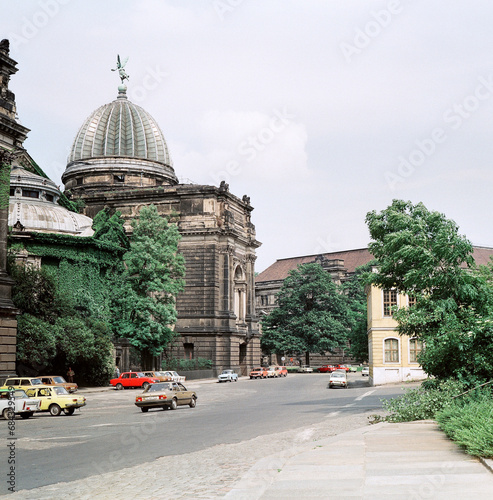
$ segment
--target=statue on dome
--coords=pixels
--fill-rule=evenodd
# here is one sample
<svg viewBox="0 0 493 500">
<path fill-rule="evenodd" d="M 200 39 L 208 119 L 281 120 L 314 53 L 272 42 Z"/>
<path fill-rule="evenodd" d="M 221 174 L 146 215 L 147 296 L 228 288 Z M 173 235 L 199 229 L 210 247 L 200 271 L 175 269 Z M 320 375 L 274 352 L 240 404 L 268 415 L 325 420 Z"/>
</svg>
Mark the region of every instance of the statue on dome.
<svg viewBox="0 0 493 500">
<path fill-rule="evenodd" d="M 122 63 L 118 54 L 117 56 L 117 66 L 116 68 L 111 70 L 112 71 L 118 71 L 121 80 L 122 86 L 124 83 L 124 79 L 129 80 L 129 76 L 126 73 L 124 69 L 129 57 L 127 57 Z"/>
</svg>

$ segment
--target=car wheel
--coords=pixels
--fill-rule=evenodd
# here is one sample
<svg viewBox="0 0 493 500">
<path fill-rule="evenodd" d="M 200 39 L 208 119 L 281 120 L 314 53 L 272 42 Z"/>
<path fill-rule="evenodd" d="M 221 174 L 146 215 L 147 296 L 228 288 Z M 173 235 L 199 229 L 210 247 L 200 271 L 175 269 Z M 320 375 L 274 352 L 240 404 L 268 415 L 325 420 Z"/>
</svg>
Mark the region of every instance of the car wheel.
<svg viewBox="0 0 493 500">
<path fill-rule="evenodd" d="M 2 413 L 2 417 L 6 420 L 13 420 L 15 416 L 14 411 L 10 408 L 5 408 Z"/>
<path fill-rule="evenodd" d="M 149 408 L 145 407 L 141 407 L 141 411 L 144 412 L 148 412 Z"/>
<path fill-rule="evenodd" d="M 52 416 L 59 416 L 61 413 L 61 407 L 57 404 L 53 404 L 49 407 L 49 411 Z"/>
<path fill-rule="evenodd" d="M 117 389 L 115 390 L 122 390 L 124 388 L 122 384 L 121 383 L 117 383 L 115 388 Z"/>
<path fill-rule="evenodd" d="M 171 401 L 170 408 L 172 410 L 176 410 L 177 406 L 177 401 L 178 400 L 174 399 Z"/>
<path fill-rule="evenodd" d="M 29 417 L 33 416 L 34 412 L 24 412 L 20 414 L 21 418 L 26 419 L 31 418 Z"/>
<path fill-rule="evenodd" d="M 148 382 L 144 382 L 142 385 L 142 388 L 145 389 L 149 386 L 149 383 Z"/>
<path fill-rule="evenodd" d="M 75 408 L 66 408 L 65 410 L 64 408 L 64 413 L 69 416 L 73 415 L 75 411 Z"/>
<path fill-rule="evenodd" d="M 196 406 L 196 398 L 192 397 L 191 401 L 189 405 L 191 408 L 195 408 Z"/>
</svg>

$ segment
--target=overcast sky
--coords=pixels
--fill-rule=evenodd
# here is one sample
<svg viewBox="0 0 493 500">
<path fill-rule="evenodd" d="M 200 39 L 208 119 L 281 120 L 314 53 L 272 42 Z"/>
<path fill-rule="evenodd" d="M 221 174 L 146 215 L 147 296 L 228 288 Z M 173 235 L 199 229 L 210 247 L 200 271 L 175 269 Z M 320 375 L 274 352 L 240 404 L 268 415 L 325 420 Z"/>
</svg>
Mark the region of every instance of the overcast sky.
<svg viewBox="0 0 493 500">
<path fill-rule="evenodd" d="M 395 198 L 420 202 L 456 221 L 461 230 L 475 245 L 492 246 L 493 114 L 493 2 L 485 0 L 389 0 L 281 0 L 1 0 L 0 37 L 11 39 L 11 57 L 17 61 L 19 70 L 9 84 L 16 97 L 20 122 L 31 129 L 25 147 L 47 174 L 59 185 L 77 129 L 94 109 L 115 99 L 120 81 L 114 69 L 117 55 L 128 59 L 128 98 L 148 111 L 160 125 L 168 144 L 177 176 L 201 184 L 218 185 L 224 178 L 233 194 L 250 196 L 259 242 L 257 272 L 281 258 L 366 247 L 370 240 L 364 218 L 368 211 L 384 209 Z"/>
</svg>

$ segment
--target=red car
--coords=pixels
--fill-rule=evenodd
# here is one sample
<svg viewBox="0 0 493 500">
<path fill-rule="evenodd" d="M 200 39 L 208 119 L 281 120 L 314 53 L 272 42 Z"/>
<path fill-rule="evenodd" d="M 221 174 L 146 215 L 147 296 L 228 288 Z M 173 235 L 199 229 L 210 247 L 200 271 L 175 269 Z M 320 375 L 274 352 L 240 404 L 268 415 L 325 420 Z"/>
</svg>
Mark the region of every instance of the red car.
<svg viewBox="0 0 493 500">
<path fill-rule="evenodd" d="M 116 388 L 117 390 L 121 390 L 125 388 L 141 388 L 145 389 L 148 385 L 159 382 L 159 380 L 155 378 L 145 376 L 142 372 L 123 372 L 118 378 L 110 379 L 110 384 Z"/>
<path fill-rule="evenodd" d="M 345 370 L 346 372 L 350 372 L 350 368 L 348 366 L 344 365 L 338 365 L 334 368 L 337 370 Z"/>
<path fill-rule="evenodd" d="M 337 369 L 335 366 L 331 365 L 325 365 L 320 367 L 319 366 L 318 371 L 321 373 L 330 373 L 336 370 Z"/>
</svg>

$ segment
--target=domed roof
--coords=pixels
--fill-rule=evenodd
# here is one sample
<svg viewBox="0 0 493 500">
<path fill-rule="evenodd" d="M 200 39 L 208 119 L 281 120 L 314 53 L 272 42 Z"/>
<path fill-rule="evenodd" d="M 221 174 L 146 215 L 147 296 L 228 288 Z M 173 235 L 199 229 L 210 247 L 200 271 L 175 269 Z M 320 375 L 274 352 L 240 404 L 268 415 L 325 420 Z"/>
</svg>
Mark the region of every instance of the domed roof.
<svg viewBox="0 0 493 500">
<path fill-rule="evenodd" d="M 28 231 L 47 232 L 80 236 L 91 236 L 94 232 L 92 228 L 92 219 L 84 215 L 72 212 L 56 203 L 60 193 L 54 182 L 24 169 L 20 167 L 14 167 L 11 172 L 10 183 L 9 216 L 8 225 Z"/>
<path fill-rule="evenodd" d="M 125 91 L 120 89 L 118 98 L 110 103 L 102 106 L 93 112 L 85 121 L 77 133 L 68 159 L 68 163 L 94 158 L 117 157 L 138 158 L 161 163 L 171 167 L 172 161 L 163 134 L 154 118 L 142 108 L 128 100 Z"/>
</svg>

